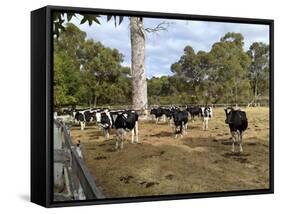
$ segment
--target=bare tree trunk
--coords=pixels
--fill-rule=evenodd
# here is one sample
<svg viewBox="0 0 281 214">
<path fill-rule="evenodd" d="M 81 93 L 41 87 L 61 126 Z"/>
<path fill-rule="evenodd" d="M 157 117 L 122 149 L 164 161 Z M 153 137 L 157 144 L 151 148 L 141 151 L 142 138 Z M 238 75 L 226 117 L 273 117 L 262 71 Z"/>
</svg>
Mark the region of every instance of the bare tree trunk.
<svg viewBox="0 0 281 214">
<path fill-rule="evenodd" d="M 238 83 L 236 79 L 235 81 L 235 102 L 236 108 L 238 106 L 237 101 L 238 85 Z"/>
<path fill-rule="evenodd" d="M 130 20 L 131 45 L 131 67 L 132 71 L 133 91 L 133 108 L 139 110 L 144 114 L 147 115 L 147 107 L 148 103 L 147 96 L 147 85 L 145 69 L 145 32 L 142 18 L 138 17 L 131 17 Z"/>
<path fill-rule="evenodd" d="M 96 107 L 97 103 L 97 95 L 95 95 L 94 98 L 94 107 Z"/>
<path fill-rule="evenodd" d="M 89 108 L 91 108 L 91 98 L 89 101 Z"/>
<path fill-rule="evenodd" d="M 256 77 L 255 86 L 255 90 L 254 94 L 255 98 L 255 102 L 257 102 L 257 99 L 256 101 L 258 94 L 258 77 Z"/>
</svg>

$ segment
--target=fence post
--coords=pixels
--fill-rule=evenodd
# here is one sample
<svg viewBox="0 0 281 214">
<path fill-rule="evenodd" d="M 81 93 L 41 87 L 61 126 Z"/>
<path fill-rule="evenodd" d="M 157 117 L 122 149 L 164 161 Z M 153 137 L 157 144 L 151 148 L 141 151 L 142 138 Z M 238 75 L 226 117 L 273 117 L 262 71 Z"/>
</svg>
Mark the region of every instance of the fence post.
<svg viewBox="0 0 281 214">
<path fill-rule="evenodd" d="M 64 188 L 63 168 L 63 163 L 61 162 L 55 162 L 54 160 L 54 184 L 55 188 L 62 189 Z M 62 151 L 62 141 L 61 128 L 54 124 L 54 128 L 53 126 L 54 132 L 54 152 L 57 151 Z"/>
</svg>

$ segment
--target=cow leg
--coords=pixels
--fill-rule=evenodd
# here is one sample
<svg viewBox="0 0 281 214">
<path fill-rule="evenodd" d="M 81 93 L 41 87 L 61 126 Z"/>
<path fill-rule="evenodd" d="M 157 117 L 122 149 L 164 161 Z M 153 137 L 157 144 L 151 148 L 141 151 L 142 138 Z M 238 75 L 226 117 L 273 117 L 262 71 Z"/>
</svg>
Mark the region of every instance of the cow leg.
<svg viewBox="0 0 281 214">
<path fill-rule="evenodd" d="M 187 135 L 187 124 L 188 123 L 184 124 L 184 132 L 185 130 L 184 134 Z"/>
<path fill-rule="evenodd" d="M 122 129 L 117 129 L 116 134 L 117 132 L 117 139 L 115 147 L 116 151 L 118 148 L 120 143 L 120 149 L 124 148 L 123 147 L 124 135 L 124 130 Z"/>
<path fill-rule="evenodd" d="M 208 120 L 205 120 L 205 122 L 204 126 L 205 124 L 204 128 L 205 132 L 208 128 Z"/>
<path fill-rule="evenodd" d="M 204 130 L 207 130 L 208 128 L 208 118 L 204 118 L 203 121 L 204 119 Z"/>
<path fill-rule="evenodd" d="M 132 129 L 131 134 L 131 142 L 133 145 L 134 141 L 134 129 Z"/>
<path fill-rule="evenodd" d="M 118 128 L 116 132 L 116 139 L 117 137 L 115 147 L 116 151 L 118 149 L 118 145 L 120 140 L 121 135 L 120 137 L 120 132 Z"/>
<path fill-rule="evenodd" d="M 110 139 L 109 138 L 109 129 L 106 129 L 106 140 Z"/>
<path fill-rule="evenodd" d="M 80 123 L 81 130 L 84 130 L 83 123 L 81 120 Z"/>
<path fill-rule="evenodd" d="M 122 133 L 121 134 L 121 141 L 120 148 L 123 149 L 124 137 L 125 130 L 123 129 L 121 129 Z"/>
<path fill-rule="evenodd" d="M 183 121 L 182 123 L 183 133 L 183 135 L 186 135 L 186 123 L 185 125 Z"/>
<path fill-rule="evenodd" d="M 134 132 L 135 136 L 136 139 L 135 141 L 137 144 L 139 140 L 138 137 L 138 121 L 136 121 L 134 129 L 135 134 Z"/>
<path fill-rule="evenodd" d="M 232 138 L 232 151 L 234 154 L 235 150 L 235 132 L 233 131 L 231 132 Z"/>
<path fill-rule="evenodd" d="M 243 153 L 242 142 L 243 144 L 242 138 L 242 134 L 243 136 L 242 132 L 239 132 L 240 140 L 239 138 L 239 143 L 240 153 Z"/>
</svg>

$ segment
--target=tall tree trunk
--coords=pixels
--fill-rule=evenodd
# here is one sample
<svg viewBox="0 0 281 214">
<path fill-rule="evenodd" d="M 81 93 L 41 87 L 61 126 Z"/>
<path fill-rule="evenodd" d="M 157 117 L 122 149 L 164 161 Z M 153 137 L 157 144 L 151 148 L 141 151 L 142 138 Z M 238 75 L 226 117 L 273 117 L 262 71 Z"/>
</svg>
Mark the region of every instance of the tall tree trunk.
<svg viewBox="0 0 281 214">
<path fill-rule="evenodd" d="M 258 90 L 258 77 L 256 77 L 255 84 L 255 90 L 254 94 L 255 98 L 255 102 L 257 102 Z"/>
<path fill-rule="evenodd" d="M 96 107 L 97 103 L 97 95 L 95 95 L 94 98 L 94 107 Z"/>
<path fill-rule="evenodd" d="M 237 108 L 238 106 L 237 102 L 238 98 L 237 100 L 238 86 L 238 81 L 236 78 L 235 83 L 235 104 Z"/>
<path fill-rule="evenodd" d="M 131 17 L 130 19 L 131 53 L 131 66 L 132 72 L 133 94 L 133 108 L 137 110 L 141 110 L 143 114 L 147 115 L 148 100 L 147 99 L 147 85 L 145 69 L 145 32 L 142 18 L 138 17 Z"/>
</svg>

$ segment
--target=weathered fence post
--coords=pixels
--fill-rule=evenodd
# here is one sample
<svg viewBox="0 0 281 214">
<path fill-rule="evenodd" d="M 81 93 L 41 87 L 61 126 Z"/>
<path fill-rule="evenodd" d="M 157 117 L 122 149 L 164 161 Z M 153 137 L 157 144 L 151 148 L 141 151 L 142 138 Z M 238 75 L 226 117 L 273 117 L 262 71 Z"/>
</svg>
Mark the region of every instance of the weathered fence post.
<svg viewBox="0 0 281 214">
<path fill-rule="evenodd" d="M 57 161 L 56 158 L 58 155 L 55 153 L 61 153 L 58 151 L 62 151 L 62 137 L 61 128 L 54 123 L 54 128 L 53 126 L 54 132 L 54 158 L 53 156 L 54 160 L 54 187 L 60 189 L 58 190 L 62 190 L 64 187 L 63 167 L 63 162 Z"/>
</svg>

